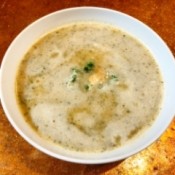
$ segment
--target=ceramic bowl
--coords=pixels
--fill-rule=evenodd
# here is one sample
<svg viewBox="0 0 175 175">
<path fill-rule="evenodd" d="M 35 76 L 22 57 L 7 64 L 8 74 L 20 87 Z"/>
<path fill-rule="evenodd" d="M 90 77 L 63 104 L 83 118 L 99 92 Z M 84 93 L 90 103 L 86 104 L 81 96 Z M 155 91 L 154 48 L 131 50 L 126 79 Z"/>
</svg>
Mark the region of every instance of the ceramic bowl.
<svg viewBox="0 0 175 175">
<path fill-rule="evenodd" d="M 163 40 L 151 29 L 146 25 L 138 20 L 126 14 L 116 11 L 103 8 L 89 7 L 76 7 L 78 8 L 73 8 L 57 11 L 41 18 L 30 25 L 21 32 L 13 41 L 6 52 L 2 62 L 0 76 L 0 88 L 1 102 L 6 115 L 10 122 L 20 135 L 32 145 L 39 150 L 47 154 L 56 158 L 72 162 L 87 164 L 95 164 L 112 162 L 124 159 L 144 149 L 157 140 L 170 124 L 175 114 L 175 62 L 171 52 Z M 144 134 L 133 142 L 111 151 L 99 153 L 77 153 L 69 151 L 52 144 L 38 136 L 34 130 L 27 124 L 18 107 L 15 95 L 15 79 L 19 63 L 26 52 L 36 40 L 46 33 L 61 25 L 78 21 L 91 21 L 104 22 L 115 26 L 135 37 L 143 43 L 151 52 L 160 68 L 164 82 L 164 94 L 162 108 L 154 123 L 152 125 Z"/>
</svg>

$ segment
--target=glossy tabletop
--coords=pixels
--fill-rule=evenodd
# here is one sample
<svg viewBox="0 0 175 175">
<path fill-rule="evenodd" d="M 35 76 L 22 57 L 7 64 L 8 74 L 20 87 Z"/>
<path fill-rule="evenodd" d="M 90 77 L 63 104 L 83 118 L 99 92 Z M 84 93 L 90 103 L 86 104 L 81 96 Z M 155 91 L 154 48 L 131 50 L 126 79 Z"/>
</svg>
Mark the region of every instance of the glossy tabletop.
<svg viewBox="0 0 175 175">
<path fill-rule="evenodd" d="M 0 175 L 175 175 L 175 118 L 174 120 L 164 134 L 153 144 L 141 152 L 133 156 L 119 162 L 100 165 L 83 165 L 71 163 L 56 159 L 48 156 L 29 145 L 12 127 L 7 119 L 0 104 Z M 97 0 L 37 0 L 0 0 L 0 63 L 8 47 L 14 38 L 28 25 L 37 19 L 49 13 L 65 8 L 81 6 L 91 6 L 104 7 L 120 11 L 135 17 L 145 23 L 158 33 L 167 44 L 175 56 L 175 0 Z M 175 99 L 174 102 L 174 108 L 175 106 Z"/>
</svg>

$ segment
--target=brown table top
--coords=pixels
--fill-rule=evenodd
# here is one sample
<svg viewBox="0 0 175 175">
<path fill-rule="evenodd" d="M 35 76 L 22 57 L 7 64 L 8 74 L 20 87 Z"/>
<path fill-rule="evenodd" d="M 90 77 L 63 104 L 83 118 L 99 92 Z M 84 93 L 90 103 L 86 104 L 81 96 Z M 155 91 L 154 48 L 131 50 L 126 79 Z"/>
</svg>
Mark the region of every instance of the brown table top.
<svg viewBox="0 0 175 175">
<path fill-rule="evenodd" d="M 0 104 L 0 175 L 22 175 L 26 174 L 35 175 L 175 175 L 175 118 L 174 120 L 166 131 L 161 137 L 160 139 L 143 151 L 133 156 L 122 161 L 108 164 L 98 165 L 82 165 L 70 163 L 47 156 L 34 148 L 25 141 L 12 127 L 8 121 Z M 2 61 L 4 53 L 14 38 L 29 24 L 39 18 L 49 13 L 65 8 L 79 6 L 94 6 L 110 8 L 121 11 L 139 19 L 154 29 L 164 40 L 168 45 L 175 56 L 175 0 L 116 0 L 73 0 L 75 1 L 67 0 L 58 1 L 46 0 L 39 1 L 35 0 L 22 0 L 18 1 L 14 0 L 0 0 L 0 60 Z"/>
</svg>

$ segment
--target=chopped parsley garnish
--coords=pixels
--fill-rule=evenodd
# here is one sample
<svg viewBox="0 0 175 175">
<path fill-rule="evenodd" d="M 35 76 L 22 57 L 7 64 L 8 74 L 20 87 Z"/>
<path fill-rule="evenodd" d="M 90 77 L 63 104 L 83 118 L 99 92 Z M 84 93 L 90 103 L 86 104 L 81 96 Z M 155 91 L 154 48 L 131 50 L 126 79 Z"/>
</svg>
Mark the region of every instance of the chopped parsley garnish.
<svg viewBox="0 0 175 175">
<path fill-rule="evenodd" d="M 82 72 L 77 68 L 72 68 L 72 73 L 75 74 Z"/>
<path fill-rule="evenodd" d="M 72 83 L 76 82 L 76 81 L 78 77 L 79 72 L 80 74 L 80 70 L 76 68 L 72 68 L 71 71 L 72 73 L 70 81 Z"/>
<path fill-rule="evenodd" d="M 76 74 L 72 75 L 72 77 L 71 82 L 74 83 L 77 79 L 77 75 Z"/>
<path fill-rule="evenodd" d="M 88 86 L 90 85 L 85 85 L 84 87 L 86 91 L 88 91 L 90 87 Z"/>
<path fill-rule="evenodd" d="M 115 75 L 110 75 L 109 78 L 111 80 L 118 81 L 118 77 Z"/>
<path fill-rule="evenodd" d="M 85 65 L 84 70 L 87 74 L 88 73 L 93 70 L 95 66 L 93 62 L 89 62 Z"/>
</svg>

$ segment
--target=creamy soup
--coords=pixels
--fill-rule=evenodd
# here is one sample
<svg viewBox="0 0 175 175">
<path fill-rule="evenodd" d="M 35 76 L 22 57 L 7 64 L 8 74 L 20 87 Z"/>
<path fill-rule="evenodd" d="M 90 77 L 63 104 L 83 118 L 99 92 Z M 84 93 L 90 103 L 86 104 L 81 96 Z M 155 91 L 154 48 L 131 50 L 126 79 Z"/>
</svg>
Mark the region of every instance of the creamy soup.
<svg viewBox="0 0 175 175">
<path fill-rule="evenodd" d="M 63 26 L 45 35 L 31 47 L 24 57 L 19 67 L 16 83 L 16 94 L 19 106 L 25 119 L 38 134 L 45 139 L 67 149 L 75 151 L 92 152 L 100 152 L 114 149 L 128 143 L 141 136 L 151 125 L 156 118 L 161 107 L 163 83 L 158 66 L 149 51 L 136 39 L 124 32 L 116 28 L 106 24 L 91 22 L 79 22 Z"/>
</svg>

